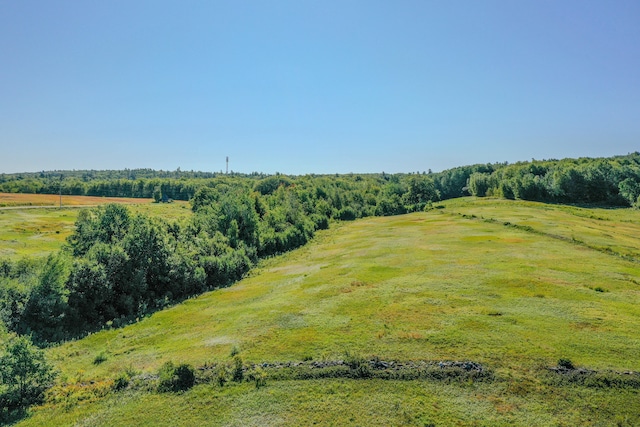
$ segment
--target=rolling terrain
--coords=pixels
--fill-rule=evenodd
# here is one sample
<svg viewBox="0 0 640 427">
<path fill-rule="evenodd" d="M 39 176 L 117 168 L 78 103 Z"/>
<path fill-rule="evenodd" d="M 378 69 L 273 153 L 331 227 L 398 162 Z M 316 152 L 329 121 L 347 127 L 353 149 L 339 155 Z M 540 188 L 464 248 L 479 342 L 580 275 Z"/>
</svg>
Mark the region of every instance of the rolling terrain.
<svg viewBox="0 0 640 427">
<path fill-rule="evenodd" d="M 312 243 L 285 255 L 267 259 L 245 279 L 230 287 L 210 292 L 119 329 L 107 330 L 46 350 L 59 371 L 59 385 L 50 390 L 47 402 L 17 425 L 424 425 L 539 425 L 636 425 L 640 423 L 640 358 L 640 251 L 638 211 L 584 208 L 526 202 L 466 198 L 448 201 L 427 212 L 338 223 L 318 234 Z M 200 383 L 187 392 L 163 394 L 150 390 L 158 369 L 167 361 L 195 365 Z M 206 378 L 209 367 L 231 364 L 235 355 L 247 366 L 263 365 L 267 378 L 263 388 L 248 382 L 230 382 L 222 386 Z M 331 363 L 341 367 L 355 356 L 376 369 L 375 361 L 405 366 L 404 376 L 332 370 Z M 481 368 L 484 375 L 472 376 L 464 369 L 439 376 L 437 367 L 460 361 Z M 125 372 L 133 378 L 128 387 L 114 392 L 113 382 Z M 552 370 L 560 364 L 584 369 Z"/>
</svg>

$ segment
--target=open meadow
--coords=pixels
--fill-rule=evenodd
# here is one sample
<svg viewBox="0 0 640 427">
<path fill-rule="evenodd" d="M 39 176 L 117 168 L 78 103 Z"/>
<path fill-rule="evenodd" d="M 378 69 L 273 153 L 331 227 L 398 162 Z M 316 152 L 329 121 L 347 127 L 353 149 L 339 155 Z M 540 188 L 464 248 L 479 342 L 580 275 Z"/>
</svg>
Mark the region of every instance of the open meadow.
<svg viewBox="0 0 640 427">
<path fill-rule="evenodd" d="M 11 193 L 0 193 L 0 207 L 20 207 L 31 206 L 54 207 L 59 207 L 61 203 L 63 207 L 96 206 L 108 203 L 133 204 L 149 203 L 153 199 L 139 199 L 133 198 L 111 197 L 78 196 L 66 195 L 61 196 L 54 194 L 33 194 Z"/>
<path fill-rule="evenodd" d="M 64 241 L 73 231 L 75 222 L 80 209 L 112 203 L 125 204 L 133 211 L 172 218 L 188 215 L 190 211 L 188 203 L 179 201 L 168 204 L 162 204 L 152 203 L 152 199 L 119 198 L 78 196 L 62 196 L 63 207 L 59 208 L 59 197 L 55 195 L 35 194 L 18 194 L 0 193 L 0 257 L 18 258 L 24 256 L 44 256 L 60 248 Z"/>
<path fill-rule="evenodd" d="M 57 386 L 49 391 L 46 403 L 17 425 L 414 425 L 507 426 L 640 425 L 640 337 L 640 274 L 637 211 L 581 208 L 537 203 L 467 198 L 449 201 L 428 212 L 337 223 L 300 249 L 262 262 L 249 276 L 232 286 L 195 297 L 124 328 L 103 331 L 46 350 L 60 373 Z M 195 365 L 199 384 L 186 392 L 162 394 L 151 390 L 157 371 L 166 361 Z M 211 375 L 222 367 L 229 366 L 241 359 L 247 374 L 253 365 L 262 366 L 267 385 L 231 381 L 221 386 Z M 132 380 L 117 392 L 114 382 L 125 375 Z"/>
</svg>

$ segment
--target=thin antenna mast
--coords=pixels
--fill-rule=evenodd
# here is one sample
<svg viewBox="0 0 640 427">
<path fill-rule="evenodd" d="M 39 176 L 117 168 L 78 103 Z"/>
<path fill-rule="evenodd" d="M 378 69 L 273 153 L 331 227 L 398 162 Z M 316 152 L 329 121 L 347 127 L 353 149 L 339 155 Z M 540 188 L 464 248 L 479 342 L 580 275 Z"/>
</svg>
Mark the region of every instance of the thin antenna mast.
<svg viewBox="0 0 640 427">
<path fill-rule="evenodd" d="M 229 172 L 229 158 L 227 155 L 226 160 L 226 174 L 230 173 Z"/>
</svg>

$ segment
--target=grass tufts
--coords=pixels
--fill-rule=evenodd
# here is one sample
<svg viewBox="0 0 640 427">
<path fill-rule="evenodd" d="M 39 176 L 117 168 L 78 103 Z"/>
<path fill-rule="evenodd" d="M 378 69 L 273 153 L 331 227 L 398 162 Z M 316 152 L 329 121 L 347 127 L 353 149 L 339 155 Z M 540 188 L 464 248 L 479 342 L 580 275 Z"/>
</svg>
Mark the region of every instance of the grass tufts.
<svg viewBox="0 0 640 427">
<path fill-rule="evenodd" d="M 97 354 L 93 360 L 93 363 L 94 365 L 98 365 L 106 361 L 107 360 L 107 356 L 105 352 L 103 351 L 101 351 L 101 352 Z"/>
</svg>

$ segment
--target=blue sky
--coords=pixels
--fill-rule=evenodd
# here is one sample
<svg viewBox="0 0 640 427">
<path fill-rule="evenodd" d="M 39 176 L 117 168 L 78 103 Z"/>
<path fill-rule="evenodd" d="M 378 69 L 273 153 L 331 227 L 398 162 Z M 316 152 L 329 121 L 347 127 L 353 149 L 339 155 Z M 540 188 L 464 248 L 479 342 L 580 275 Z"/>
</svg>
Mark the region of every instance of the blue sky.
<svg viewBox="0 0 640 427">
<path fill-rule="evenodd" d="M 108 169 L 141 168 L 221 171 L 228 155 L 232 171 L 299 174 L 318 173 L 437 171 L 466 164 L 555 158 L 625 154 L 640 149 L 640 3 L 636 1 L 547 0 L 355 1 L 270 1 L 0 0 L 0 173 L 62 169 Z"/>
</svg>

